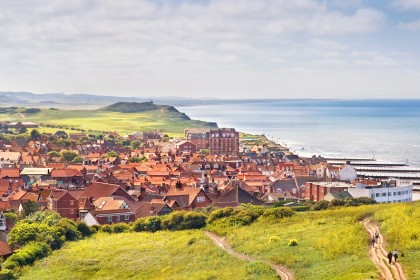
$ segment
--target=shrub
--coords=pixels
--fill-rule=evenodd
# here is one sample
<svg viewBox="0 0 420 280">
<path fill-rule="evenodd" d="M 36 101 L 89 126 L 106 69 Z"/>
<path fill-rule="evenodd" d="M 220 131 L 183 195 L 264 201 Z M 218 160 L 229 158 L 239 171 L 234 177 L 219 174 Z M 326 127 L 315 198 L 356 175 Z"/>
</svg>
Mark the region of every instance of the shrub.
<svg viewBox="0 0 420 280">
<path fill-rule="evenodd" d="M 63 229 L 66 240 L 71 241 L 73 241 L 78 239 L 81 237 L 81 233 L 78 231 L 76 222 L 66 218 L 62 218 L 57 224 L 57 226 Z"/>
<path fill-rule="evenodd" d="M 147 230 L 145 228 L 145 218 L 139 218 L 141 219 L 137 219 L 133 224 L 131 228 L 132 231 L 139 232 Z"/>
<path fill-rule="evenodd" d="M 151 232 L 155 232 L 161 229 L 161 221 L 159 217 L 147 217 L 145 221 L 145 230 Z"/>
<path fill-rule="evenodd" d="M 329 204 L 329 202 L 324 200 L 323 200 L 316 202 L 311 208 L 311 210 L 315 211 L 324 210 L 328 208 Z"/>
<path fill-rule="evenodd" d="M 112 232 L 115 233 L 119 233 L 126 232 L 130 231 L 130 226 L 128 224 L 124 223 L 117 223 L 113 225 L 112 226 Z"/>
<path fill-rule="evenodd" d="M 162 229 L 175 230 L 197 229 L 205 227 L 207 216 L 202 213 L 197 212 L 193 212 L 179 211 L 180 212 L 175 212 L 163 218 Z"/>
<path fill-rule="evenodd" d="M 0 280 L 13 280 L 18 279 L 17 277 L 12 270 L 8 269 L 4 268 L 6 269 L 1 270 L 0 273 Z"/>
<path fill-rule="evenodd" d="M 51 253 L 51 249 L 46 243 L 40 242 L 35 242 L 29 244 L 15 253 L 15 254 L 9 257 L 3 264 L 3 268 L 8 269 L 14 269 L 20 266 L 28 265 L 33 263 L 37 260 L 41 259 L 47 256 Z"/>
<path fill-rule="evenodd" d="M 77 230 L 81 233 L 82 237 L 88 237 L 92 235 L 92 234 L 96 232 L 96 231 L 93 227 L 89 227 L 85 222 L 83 222 L 80 221 L 76 223 Z"/>
<path fill-rule="evenodd" d="M 287 207 L 280 207 L 276 208 L 272 208 L 265 211 L 264 212 L 262 216 L 263 218 L 268 219 L 281 219 L 284 217 L 290 217 L 294 215 L 294 211 L 291 209 Z"/>
<path fill-rule="evenodd" d="M 113 231 L 112 227 L 109 225 L 103 225 L 99 227 L 99 232 L 101 232 L 112 233 Z"/>
<path fill-rule="evenodd" d="M 291 239 L 288 244 L 288 246 L 297 246 L 298 245 L 298 241 L 295 239 Z"/>
</svg>

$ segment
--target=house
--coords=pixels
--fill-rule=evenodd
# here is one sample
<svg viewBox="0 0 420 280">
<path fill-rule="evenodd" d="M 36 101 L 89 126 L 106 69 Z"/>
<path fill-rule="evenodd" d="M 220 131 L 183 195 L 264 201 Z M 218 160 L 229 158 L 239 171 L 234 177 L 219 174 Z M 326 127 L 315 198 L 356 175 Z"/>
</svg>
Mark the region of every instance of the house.
<svg viewBox="0 0 420 280">
<path fill-rule="evenodd" d="M 79 210 L 78 200 L 67 191 L 65 190 L 52 190 L 47 200 L 48 204 L 47 208 L 57 212 L 63 217 L 75 220 L 78 218 L 78 208 Z"/>
<path fill-rule="evenodd" d="M 58 131 L 56 132 L 55 132 L 53 136 L 57 138 L 66 139 L 70 136 L 64 131 Z"/>
<path fill-rule="evenodd" d="M 8 258 L 9 256 L 13 254 L 13 252 L 6 241 L 0 240 L 0 257 L 4 260 Z"/>
<path fill-rule="evenodd" d="M 183 153 L 189 154 L 194 153 L 196 153 L 197 149 L 197 146 L 191 142 L 189 141 L 183 140 L 185 141 L 181 141 L 177 143 L 176 144 L 176 148 L 178 152 L 178 153 L 182 154 Z"/>
<path fill-rule="evenodd" d="M 101 197 L 113 197 L 122 199 L 125 201 L 135 201 L 135 199 L 129 194 L 120 186 L 115 184 L 111 184 L 99 182 L 93 182 L 84 190 L 80 196 L 80 198 L 83 198 L 92 199 L 93 202 L 97 199 Z"/>
<path fill-rule="evenodd" d="M 50 175 L 52 180 L 56 180 L 58 185 L 70 185 L 79 186 L 83 185 L 83 175 L 79 170 L 66 168 L 64 169 L 55 169 L 51 171 Z"/>
<path fill-rule="evenodd" d="M 161 199 L 151 199 L 153 200 L 149 202 L 145 201 L 129 202 L 128 204 L 130 209 L 135 213 L 135 219 L 139 218 L 151 216 L 161 215 L 165 215 L 171 213 L 173 210 L 168 204 Z"/>
<path fill-rule="evenodd" d="M 252 195 L 237 185 L 236 186 L 229 190 L 221 194 L 221 195 L 213 204 L 213 206 L 224 208 L 225 207 L 234 207 L 238 206 L 242 203 L 250 203 L 256 205 L 260 205 L 264 204 L 264 201 L 257 198 Z"/>
<path fill-rule="evenodd" d="M 110 224 L 122 222 L 127 223 L 135 221 L 135 216 L 133 212 L 129 207 L 126 201 L 122 199 L 118 199 L 114 197 L 99 197 L 94 201 L 91 209 L 82 219 L 89 225 L 101 224 L 100 225 L 106 224 Z"/>
<path fill-rule="evenodd" d="M 209 197 L 201 188 L 185 187 L 178 188 L 173 187 L 165 194 L 164 201 L 170 205 L 174 201 L 178 204 L 180 209 L 191 210 L 197 208 L 202 208 L 210 205 L 211 201 Z"/>
<path fill-rule="evenodd" d="M 320 201 L 325 199 L 325 196 L 329 193 L 336 192 L 340 192 L 347 191 L 353 187 L 351 184 L 343 182 L 307 182 L 305 185 L 305 199 L 316 201 Z"/>
</svg>

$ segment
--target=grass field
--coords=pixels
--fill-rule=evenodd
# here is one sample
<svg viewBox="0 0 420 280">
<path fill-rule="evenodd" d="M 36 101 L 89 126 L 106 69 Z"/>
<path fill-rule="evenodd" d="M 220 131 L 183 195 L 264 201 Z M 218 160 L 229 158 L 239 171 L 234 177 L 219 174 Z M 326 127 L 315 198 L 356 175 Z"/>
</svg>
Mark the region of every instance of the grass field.
<svg viewBox="0 0 420 280">
<path fill-rule="evenodd" d="M 390 249 L 397 248 L 400 252 L 400 262 L 408 279 L 420 279 L 420 206 L 420 202 L 411 203 L 385 204 L 343 208 L 321 211 L 297 212 L 293 217 L 278 219 L 265 219 L 261 217 L 250 226 L 236 226 L 220 228 L 220 232 L 226 232 L 227 239 L 234 249 L 263 261 L 268 261 L 284 265 L 294 272 L 297 279 L 352 279 L 379 279 L 378 273 L 368 254 L 370 239 L 360 222 L 367 217 L 378 223 Z M 238 260 L 226 254 L 203 235 L 203 230 L 192 231 L 145 233 L 99 234 L 90 239 L 66 244 L 65 248 L 28 269 L 22 279 L 275 279 L 275 274 L 270 268 L 260 262 L 252 263 Z M 291 239 L 297 239 L 298 246 L 287 246 Z"/>
<path fill-rule="evenodd" d="M 29 267 L 20 279 L 109 279 L 250 279 L 278 279 L 276 273 L 267 265 L 257 262 L 242 261 L 226 253 L 221 249 L 213 245 L 209 238 L 203 235 L 203 231 L 190 231 L 170 232 L 165 231 L 152 234 L 148 233 L 98 234 L 90 239 L 69 243 L 63 249 L 54 252 L 52 256 L 38 262 L 33 267 Z"/>
<path fill-rule="evenodd" d="M 295 271 L 297 279 L 377 279 L 378 277 L 375 267 L 368 257 L 368 248 L 370 239 L 359 222 L 363 218 L 368 216 L 380 224 L 381 230 L 387 241 L 389 249 L 397 249 L 404 255 L 399 258 L 408 279 L 420 279 L 420 208 L 420 202 L 414 203 L 403 203 L 388 205 L 375 205 L 345 208 L 315 212 L 303 212 L 289 218 L 285 218 L 276 222 L 258 221 L 247 227 L 229 228 L 227 236 L 229 243 L 238 251 L 263 259 L 284 265 Z M 289 247 L 288 241 L 296 238 L 299 246 Z"/>
<path fill-rule="evenodd" d="M 157 110 L 139 113 L 129 113 L 109 112 L 93 110 L 54 110 L 44 109 L 37 113 L 24 115 L 19 113 L 11 114 L 0 114 L 0 121 L 29 121 L 38 123 L 59 125 L 66 127 L 71 127 L 88 130 L 111 131 L 116 131 L 122 134 L 138 131 L 148 131 L 158 129 L 172 136 L 182 136 L 184 128 L 189 127 L 208 127 L 208 123 L 196 120 L 186 120 L 181 118 L 181 114 L 177 112 L 173 112 L 166 110 Z M 39 131 L 52 132 L 47 128 L 40 128 Z M 55 131 L 58 129 L 52 129 Z"/>
</svg>

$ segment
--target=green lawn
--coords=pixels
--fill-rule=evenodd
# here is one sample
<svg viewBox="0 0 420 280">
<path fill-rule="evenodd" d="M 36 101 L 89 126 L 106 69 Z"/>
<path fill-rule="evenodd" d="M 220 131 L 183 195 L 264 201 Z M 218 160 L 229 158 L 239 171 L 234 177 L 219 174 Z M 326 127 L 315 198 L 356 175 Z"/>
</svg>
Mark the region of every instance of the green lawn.
<svg viewBox="0 0 420 280">
<path fill-rule="evenodd" d="M 43 109 L 41 112 L 33 114 L 24 114 L 24 116 L 18 113 L 14 114 L 0 114 L 0 121 L 28 121 L 46 124 L 51 124 L 88 130 L 112 131 L 116 131 L 123 134 L 136 131 L 148 131 L 157 129 L 165 132 L 172 136 L 182 136 L 184 128 L 189 127 L 208 127 L 208 123 L 195 120 L 185 120 L 181 118 L 181 114 L 177 112 L 173 112 L 166 110 L 157 110 L 139 113 L 129 113 L 109 112 L 93 110 L 53 110 Z M 40 128 L 40 131 L 50 132 L 49 129 Z"/>
<path fill-rule="evenodd" d="M 226 253 L 221 249 L 213 244 L 208 237 L 204 236 L 203 231 L 184 231 L 172 232 L 162 231 L 164 232 L 149 233 L 98 234 L 89 239 L 68 243 L 63 249 L 56 251 L 49 257 L 36 263 L 33 267 L 28 267 L 20 279 L 69 279 L 73 280 L 80 279 L 223 279 L 278 279 L 276 273 L 267 265 L 257 262 L 242 261 Z"/>
</svg>

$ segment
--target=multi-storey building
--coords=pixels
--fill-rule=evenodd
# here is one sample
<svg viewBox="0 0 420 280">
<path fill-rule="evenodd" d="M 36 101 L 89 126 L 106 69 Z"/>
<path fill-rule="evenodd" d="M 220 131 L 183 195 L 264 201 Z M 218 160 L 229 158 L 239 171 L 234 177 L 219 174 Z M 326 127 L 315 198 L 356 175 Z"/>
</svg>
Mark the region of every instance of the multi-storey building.
<svg viewBox="0 0 420 280">
<path fill-rule="evenodd" d="M 211 129 L 209 133 L 209 146 L 211 154 L 222 154 L 235 155 L 239 153 L 239 133 L 233 128 L 221 128 L 217 129 Z"/>
</svg>

